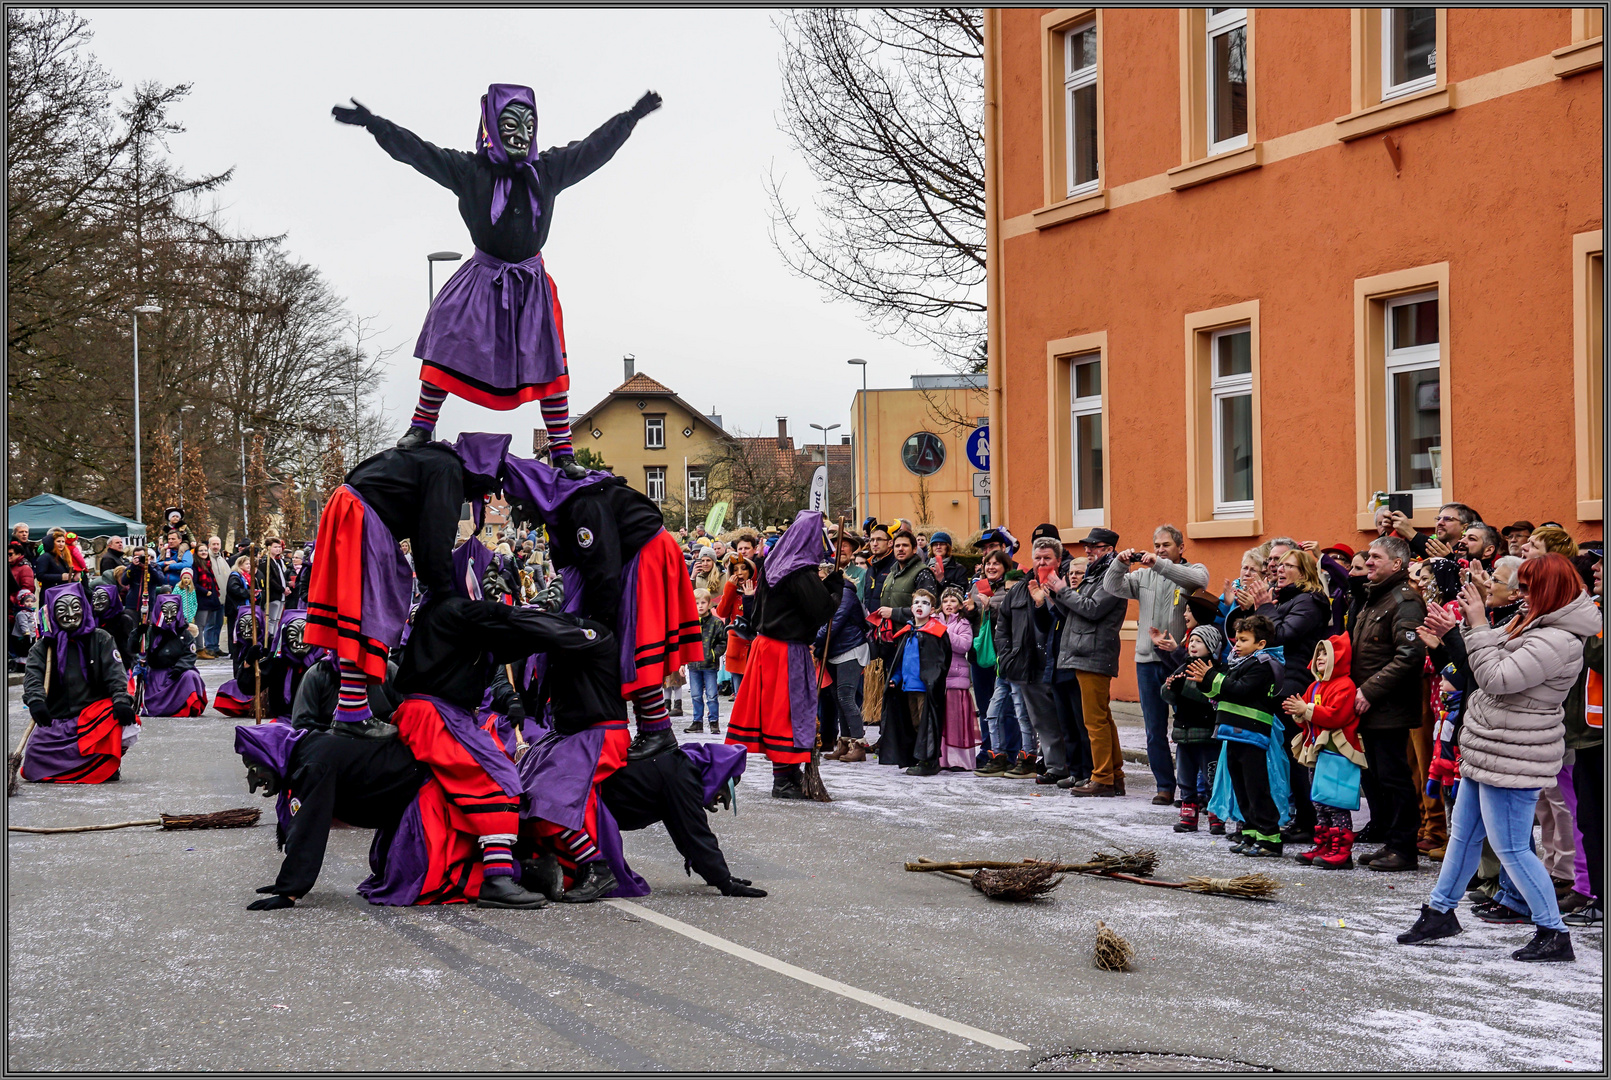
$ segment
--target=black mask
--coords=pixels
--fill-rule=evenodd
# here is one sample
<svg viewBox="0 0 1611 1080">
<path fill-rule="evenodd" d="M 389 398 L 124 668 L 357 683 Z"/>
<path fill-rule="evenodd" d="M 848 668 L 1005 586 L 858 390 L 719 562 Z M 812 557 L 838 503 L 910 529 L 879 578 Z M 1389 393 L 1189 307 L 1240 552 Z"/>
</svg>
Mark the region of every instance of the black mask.
<svg viewBox="0 0 1611 1080">
<path fill-rule="evenodd" d="M 242 614 L 238 619 L 236 627 L 236 635 L 238 640 L 248 642 L 252 640 L 254 629 L 255 617 L 248 611 Z"/>
<path fill-rule="evenodd" d="M 73 594 L 56 598 L 52 608 L 52 612 L 56 627 L 60 631 L 71 633 L 79 629 L 83 624 L 83 606 L 79 598 Z"/>
<path fill-rule="evenodd" d="M 531 108 L 521 103 L 510 103 L 500 112 L 498 120 L 498 134 L 504 150 L 511 162 L 524 161 L 530 152 L 535 133 L 536 117 Z"/>
<path fill-rule="evenodd" d="M 110 607 L 111 600 L 109 591 L 103 587 L 96 587 L 91 594 L 91 606 L 94 613 L 97 617 L 103 616 Z"/>
<path fill-rule="evenodd" d="M 284 630 L 283 642 L 285 650 L 299 658 L 306 656 L 311 647 L 304 642 L 305 620 L 298 619 L 289 623 Z"/>
</svg>

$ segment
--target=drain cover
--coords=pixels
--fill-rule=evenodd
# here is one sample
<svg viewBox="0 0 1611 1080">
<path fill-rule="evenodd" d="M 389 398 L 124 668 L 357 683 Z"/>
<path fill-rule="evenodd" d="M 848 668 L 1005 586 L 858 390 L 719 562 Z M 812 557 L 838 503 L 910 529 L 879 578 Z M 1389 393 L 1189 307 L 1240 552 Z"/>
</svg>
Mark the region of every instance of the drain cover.
<svg viewBox="0 0 1611 1080">
<path fill-rule="evenodd" d="M 1270 1068 L 1231 1060 L 1164 1053 L 1092 1051 L 1068 1051 L 1050 1056 L 1032 1065 L 1032 1071 L 1060 1072 L 1275 1072 Z"/>
</svg>

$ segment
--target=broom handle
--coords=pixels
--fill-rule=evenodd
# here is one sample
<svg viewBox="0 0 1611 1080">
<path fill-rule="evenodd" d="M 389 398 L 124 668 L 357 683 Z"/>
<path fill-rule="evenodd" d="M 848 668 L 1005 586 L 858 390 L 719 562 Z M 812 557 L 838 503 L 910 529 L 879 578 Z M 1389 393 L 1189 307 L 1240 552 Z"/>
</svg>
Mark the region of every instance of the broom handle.
<svg viewBox="0 0 1611 1080">
<path fill-rule="evenodd" d="M 129 821 L 110 824 L 67 827 L 44 827 L 8 826 L 8 831 L 41 834 L 76 833 L 94 831 L 102 831 L 144 826 L 159 826 L 163 823 L 160 819 Z"/>
<path fill-rule="evenodd" d="M 1169 882 L 1121 873 L 1098 873 L 1091 876 L 1106 877 L 1146 885 L 1175 889 L 1187 888 L 1190 883 L 1182 882 Z"/>
<path fill-rule="evenodd" d="M 26 747 L 36 726 L 36 722 L 30 717 L 15 751 L 8 760 L 8 768 L 7 791 L 9 795 L 12 791 L 19 773 L 23 755 Z M 43 686 L 47 700 L 51 681 L 54 650 L 52 649 L 46 652 Z M 39 589 L 36 582 L 36 594 Z"/>
<path fill-rule="evenodd" d="M 263 720 L 262 687 L 260 664 L 255 659 L 253 663 L 254 679 L 254 724 L 261 724 Z M 252 643 L 254 647 L 258 645 L 258 634 L 256 612 L 251 612 Z M 248 579 L 249 603 L 251 599 L 250 593 L 251 584 Z"/>
</svg>

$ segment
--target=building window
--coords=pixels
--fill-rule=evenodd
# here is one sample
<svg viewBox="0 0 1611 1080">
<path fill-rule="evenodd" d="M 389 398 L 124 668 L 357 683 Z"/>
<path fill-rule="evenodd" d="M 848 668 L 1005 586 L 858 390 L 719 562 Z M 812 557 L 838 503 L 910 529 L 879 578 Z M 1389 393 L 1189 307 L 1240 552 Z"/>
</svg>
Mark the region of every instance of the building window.
<svg viewBox="0 0 1611 1080">
<path fill-rule="evenodd" d="M 1214 515 L 1215 519 L 1250 516 L 1253 511 L 1253 425 L 1252 410 L 1253 390 L 1251 330 L 1245 326 L 1214 332 L 1211 337 L 1210 351 L 1212 368 L 1210 391 L 1212 400 L 1214 471 Z"/>
<path fill-rule="evenodd" d="M 1384 308 L 1386 430 L 1389 491 L 1412 491 L 1417 507 L 1441 505 L 1441 392 L 1439 308 L 1437 293 L 1424 293 L 1390 300 Z"/>
<path fill-rule="evenodd" d="M 1244 8 L 1210 8 L 1206 19 L 1207 103 L 1208 155 L 1246 147 L 1248 139 L 1247 14 Z"/>
<path fill-rule="evenodd" d="M 1574 336 L 1574 401 L 1575 405 L 1577 518 L 1582 521 L 1603 521 L 1604 385 L 1604 297 L 1603 229 L 1573 236 Z"/>
<path fill-rule="evenodd" d="M 912 435 L 904 442 L 901 453 L 903 464 L 908 470 L 917 475 L 926 477 L 935 474 L 943 465 L 946 458 L 945 448 L 939 436 L 926 432 L 919 432 Z"/>
<path fill-rule="evenodd" d="M 657 504 L 664 503 L 666 491 L 665 487 L 666 471 L 665 467 L 647 467 L 646 472 L 646 495 Z"/>
<path fill-rule="evenodd" d="M 1103 525 L 1104 493 L 1102 363 L 1100 353 L 1071 358 L 1071 427 L 1074 525 Z"/>
<path fill-rule="evenodd" d="M 645 447 L 649 449 L 663 449 L 665 445 L 665 421 L 663 416 L 659 417 L 645 417 Z"/>
<path fill-rule="evenodd" d="M 1097 26 L 1094 19 L 1065 32 L 1064 108 L 1066 123 L 1065 139 L 1067 150 L 1067 196 L 1072 197 L 1093 192 L 1099 187 L 1099 156 L 1097 90 Z"/>
<path fill-rule="evenodd" d="M 707 502 L 707 478 L 704 472 L 690 469 L 688 476 L 688 490 L 687 497 L 689 502 Z"/>
<path fill-rule="evenodd" d="M 1437 8 L 1383 8 L 1380 13 L 1381 65 L 1381 100 L 1387 100 L 1433 87 L 1437 82 Z"/>
</svg>

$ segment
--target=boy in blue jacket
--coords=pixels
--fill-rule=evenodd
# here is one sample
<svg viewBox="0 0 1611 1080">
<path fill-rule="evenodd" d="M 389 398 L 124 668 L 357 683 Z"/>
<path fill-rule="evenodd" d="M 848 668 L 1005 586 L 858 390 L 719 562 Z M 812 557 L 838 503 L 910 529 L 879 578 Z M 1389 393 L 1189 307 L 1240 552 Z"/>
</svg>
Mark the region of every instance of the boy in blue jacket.
<svg viewBox="0 0 1611 1080">
<path fill-rule="evenodd" d="M 1275 636 L 1274 625 L 1265 616 L 1253 615 L 1237 621 L 1232 659 L 1222 671 L 1212 672 L 1205 660 L 1194 660 L 1186 672 L 1197 683 L 1202 695 L 1215 702 L 1216 738 L 1226 743 L 1226 763 L 1234 794 L 1243 816 L 1242 841 L 1230 850 L 1253 857 L 1279 858 L 1283 855 L 1278 810 L 1271 793 L 1266 760 L 1284 664 L 1265 651 Z"/>
</svg>

